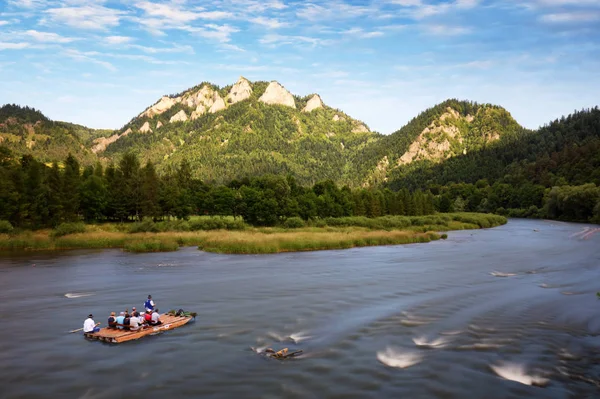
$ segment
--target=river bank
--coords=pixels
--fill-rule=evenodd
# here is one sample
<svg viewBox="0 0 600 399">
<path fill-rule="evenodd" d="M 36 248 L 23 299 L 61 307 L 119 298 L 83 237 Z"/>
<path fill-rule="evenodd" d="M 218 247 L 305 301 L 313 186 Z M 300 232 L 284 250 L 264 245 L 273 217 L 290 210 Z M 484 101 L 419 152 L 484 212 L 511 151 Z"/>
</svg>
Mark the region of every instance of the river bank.
<svg viewBox="0 0 600 399">
<path fill-rule="evenodd" d="M 430 242 L 445 237 L 441 232 L 459 230 L 495 227 L 506 223 L 506 218 L 497 215 L 469 213 L 450 213 L 415 217 L 391 216 L 371 219 L 350 217 L 319 220 L 313 225 L 296 228 L 270 227 L 250 227 L 241 223 L 232 224 L 234 229 L 230 230 L 225 229 L 186 231 L 190 224 L 174 223 L 170 225 L 163 225 L 145 222 L 145 228 L 140 228 L 140 224 L 122 224 L 80 225 L 70 233 L 65 234 L 65 226 L 52 230 L 22 231 L 11 234 L 0 234 L 0 250 L 23 250 L 27 251 L 108 248 L 121 248 L 125 251 L 134 252 L 160 252 L 175 251 L 182 246 L 197 246 L 201 250 L 209 252 L 236 254 L 254 254 L 339 249 L 357 247 Z M 172 229 L 165 231 L 158 231 L 161 229 Z"/>
</svg>

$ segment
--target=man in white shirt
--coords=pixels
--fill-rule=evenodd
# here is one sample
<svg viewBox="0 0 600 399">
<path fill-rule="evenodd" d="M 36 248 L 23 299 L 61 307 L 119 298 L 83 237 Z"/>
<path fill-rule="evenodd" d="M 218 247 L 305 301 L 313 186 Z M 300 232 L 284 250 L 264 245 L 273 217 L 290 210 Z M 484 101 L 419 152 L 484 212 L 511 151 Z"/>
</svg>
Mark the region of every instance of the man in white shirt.
<svg viewBox="0 0 600 399">
<path fill-rule="evenodd" d="M 160 316 L 158 312 L 158 308 L 155 308 L 153 313 L 152 315 L 151 324 L 154 325 L 158 325 L 162 324 L 161 319 L 160 321 Z"/>
<path fill-rule="evenodd" d="M 83 331 L 85 333 L 92 333 L 99 332 L 100 328 L 96 326 L 96 324 L 93 319 L 93 315 L 91 313 L 85 321 L 84 320 Z"/>
<path fill-rule="evenodd" d="M 129 329 L 132 331 L 136 331 L 140 329 L 139 321 L 138 317 L 132 316 L 130 319 Z"/>
</svg>

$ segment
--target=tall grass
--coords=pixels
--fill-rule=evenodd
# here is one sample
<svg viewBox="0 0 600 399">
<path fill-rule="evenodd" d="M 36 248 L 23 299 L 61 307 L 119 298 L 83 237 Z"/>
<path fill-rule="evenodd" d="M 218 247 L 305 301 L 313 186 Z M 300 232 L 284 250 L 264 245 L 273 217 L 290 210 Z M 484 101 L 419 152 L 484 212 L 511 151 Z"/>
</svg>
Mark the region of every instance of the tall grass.
<svg viewBox="0 0 600 399">
<path fill-rule="evenodd" d="M 182 246 L 196 246 L 207 251 L 225 253 L 267 253 L 347 248 L 363 246 L 400 244 L 431 241 L 440 238 L 436 232 L 491 227 L 506 223 L 506 218 L 496 215 L 465 213 L 455 213 L 423 216 L 419 217 L 389 216 L 371 219 L 362 217 L 330 218 L 305 223 L 294 219 L 280 227 L 250 228 L 239 219 L 198 217 L 187 221 L 169 221 L 156 223 L 149 220 L 127 225 L 119 224 L 86 225 L 78 224 L 61 225 L 55 230 L 24 231 L 10 234 L 0 234 L 0 250 L 27 250 L 105 248 L 122 248 L 129 252 L 175 251 Z M 197 231 L 193 226 L 202 226 Z"/>
</svg>

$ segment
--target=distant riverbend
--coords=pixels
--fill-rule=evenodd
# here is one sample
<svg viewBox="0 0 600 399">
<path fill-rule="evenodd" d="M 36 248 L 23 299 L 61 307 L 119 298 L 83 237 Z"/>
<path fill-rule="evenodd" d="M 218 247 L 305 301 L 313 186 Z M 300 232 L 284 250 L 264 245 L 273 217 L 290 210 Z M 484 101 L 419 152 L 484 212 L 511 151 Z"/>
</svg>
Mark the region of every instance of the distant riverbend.
<svg viewBox="0 0 600 399">
<path fill-rule="evenodd" d="M 184 246 L 196 246 L 200 249 L 209 252 L 235 254 L 257 254 L 338 249 L 369 246 L 423 243 L 446 237 L 444 231 L 486 228 L 498 226 L 506 223 L 506 218 L 497 215 L 469 213 L 450 213 L 415 217 L 391 216 L 370 219 L 362 217 L 330 218 L 316 222 L 314 226 L 298 228 L 259 228 L 246 226 L 242 223 L 233 224 L 235 230 L 220 229 L 196 231 L 187 231 L 185 222 L 168 225 L 163 225 L 146 222 L 129 225 L 119 225 L 115 224 L 62 226 L 54 230 L 27 231 L 12 235 L 4 234 L 0 236 L 0 250 L 22 250 L 26 251 L 107 248 L 120 248 L 129 252 L 164 252 L 175 251 Z M 164 227 L 168 231 L 159 231 L 159 225 Z"/>
</svg>

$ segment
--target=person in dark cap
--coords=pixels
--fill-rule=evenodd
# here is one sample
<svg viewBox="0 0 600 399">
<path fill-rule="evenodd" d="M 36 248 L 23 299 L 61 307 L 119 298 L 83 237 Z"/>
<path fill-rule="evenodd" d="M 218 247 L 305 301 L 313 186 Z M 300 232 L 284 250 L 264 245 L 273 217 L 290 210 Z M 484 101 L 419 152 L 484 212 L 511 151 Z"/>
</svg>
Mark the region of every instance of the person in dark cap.
<svg viewBox="0 0 600 399">
<path fill-rule="evenodd" d="M 96 326 L 100 323 L 97 324 L 94 322 L 92 314 L 89 314 L 88 318 L 84 321 L 83 330 L 84 333 L 95 333 L 100 331 L 100 328 Z"/>
<path fill-rule="evenodd" d="M 154 307 L 155 307 L 155 303 L 153 302 L 152 297 L 151 295 L 148 295 L 148 299 L 145 301 L 144 306 L 147 311 L 149 311 L 147 310 L 153 311 Z"/>
</svg>

